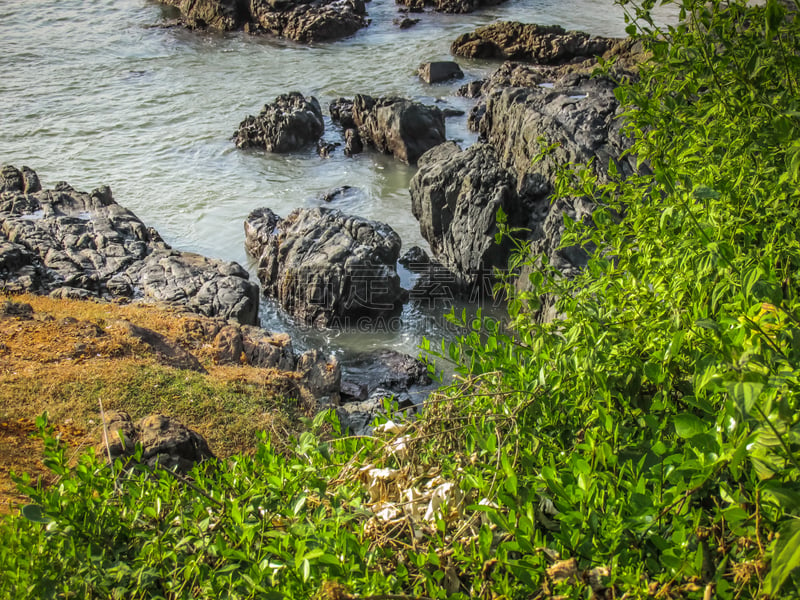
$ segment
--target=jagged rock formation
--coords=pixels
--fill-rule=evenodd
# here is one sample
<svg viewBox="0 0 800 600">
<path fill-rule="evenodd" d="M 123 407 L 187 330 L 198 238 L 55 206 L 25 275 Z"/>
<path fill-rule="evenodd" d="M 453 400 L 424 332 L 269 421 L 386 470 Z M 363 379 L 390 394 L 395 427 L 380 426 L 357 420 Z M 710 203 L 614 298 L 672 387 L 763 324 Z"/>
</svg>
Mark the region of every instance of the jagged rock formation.
<svg viewBox="0 0 800 600">
<path fill-rule="evenodd" d="M 446 13 L 461 14 L 470 13 L 485 7 L 498 5 L 506 0 L 396 0 L 396 3 L 405 7 L 412 12 L 421 12 L 426 8 L 431 8 L 433 11 Z"/>
<path fill-rule="evenodd" d="M 317 142 L 324 132 L 324 122 L 319 103 L 314 97 L 306 98 L 298 92 L 292 92 L 277 97 L 273 103 L 265 105 L 257 116 L 249 116 L 241 122 L 234 138 L 237 147 L 242 148 L 256 147 L 265 149 L 269 152 L 291 152 Z"/>
<path fill-rule="evenodd" d="M 350 134 L 348 145 L 368 144 L 381 152 L 389 154 L 407 164 L 414 164 L 425 151 L 445 141 L 445 125 L 443 112 L 437 107 L 428 106 L 408 99 L 395 97 L 376 98 L 366 95 L 356 95 L 353 101 L 341 98 L 333 102 L 330 108 L 332 119 L 342 125 L 346 134 Z M 354 140 L 356 133 L 359 140 Z"/>
<path fill-rule="evenodd" d="M 500 165 L 496 151 L 488 144 L 478 143 L 463 151 L 453 142 L 447 142 L 426 153 L 419 161 L 419 169 L 411 181 L 412 212 L 419 221 L 421 234 L 428 241 L 437 260 L 452 273 L 454 288 L 467 292 L 490 281 L 492 268 L 506 268 L 509 249 L 508 242 L 498 246 L 495 241 L 498 211 L 502 210 L 507 216 L 511 225 L 520 226 L 525 220 L 514 176 Z"/>
<path fill-rule="evenodd" d="M 398 235 L 387 225 L 325 208 L 297 209 L 283 219 L 264 207 L 252 212 L 245 221 L 246 247 L 251 256 L 259 260 L 258 275 L 266 295 L 276 298 L 285 310 L 303 322 L 320 326 L 356 326 L 363 319 L 369 320 L 393 313 L 401 306 L 404 295 L 395 269 L 401 243 Z"/>
<path fill-rule="evenodd" d="M 300 42 L 307 43 L 339 39 L 350 35 L 369 24 L 363 0 L 159 0 L 180 9 L 182 22 L 189 28 L 227 31 L 243 29 L 249 32 L 266 32 Z"/>
<path fill-rule="evenodd" d="M 590 222 L 593 205 L 585 198 L 563 199 L 554 204 L 549 200 L 557 170 L 570 163 L 590 163 L 601 182 L 606 180 L 611 161 L 621 174 L 632 174 L 636 167 L 633 157 L 623 157 L 631 142 L 623 136 L 619 104 L 614 96 L 615 79 L 607 77 L 591 78 L 589 74 L 598 61 L 591 56 L 592 52 L 621 58 L 615 76 L 632 74 L 627 70 L 642 57 L 637 47 L 619 40 L 598 39 L 557 28 L 502 22 L 463 36 L 453 46 L 467 56 L 522 57 L 540 64 L 529 65 L 507 62 L 487 80 L 463 87 L 463 94 L 483 97 L 470 116 L 470 126 L 479 132 L 481 142 L 463 152 L 450 143 L 433 149 L 419 160 L 420 167 L 411 184 L 412 206 L 436 259 L 453 274 L 453 279 L 463 291 L 465 286 L 471 289 L 479 283 L 472 273 L 485 273 L 494 266 L 505 267 L 510 246 L 494 245 L 494 218 L 501 207 L 510 225 L 525 228 L 533 251 L 548 254 L 551 263 L 566 276 L 572 276 L 586 264 L 587 252 L 578 248 L 559 249 L 565 214 L 578 221 Z M 518 280 L 524 289 L 526 273 Z"/>
<path fill-rule="evenodd" d="M 482 58 L 527 61 L 543 65 L 555 65 L 584 60 L 607 52 L 618 40 L 602 37 L 594 37 L 582 32 L 568 31 L 557 25 L 546 26 L 516 22 L 499 22 L 482 27 L 458 37 L 451 45 L 451 54 L 467 58 Z"/>
<path fill-rule="evenodd" d="M 63 297 L 87 297 L 118 298 L 180 305 L 191 311 L 208 316 L 220 316 L 251 324 L 256 322 L 258 309 L 258 288 L 241 265 L 171 249 L 153 228 L 149 228 L 132 213 L 115 202 L 110 189 L 105 186 L 88 193 L 76 191 L 64 182 L 49 190 L 43 190 L 36 174 L 31 169 L 5 166 L 0 173 L 0 289 L 15 292 L 27 291 Z"/>
</svg>

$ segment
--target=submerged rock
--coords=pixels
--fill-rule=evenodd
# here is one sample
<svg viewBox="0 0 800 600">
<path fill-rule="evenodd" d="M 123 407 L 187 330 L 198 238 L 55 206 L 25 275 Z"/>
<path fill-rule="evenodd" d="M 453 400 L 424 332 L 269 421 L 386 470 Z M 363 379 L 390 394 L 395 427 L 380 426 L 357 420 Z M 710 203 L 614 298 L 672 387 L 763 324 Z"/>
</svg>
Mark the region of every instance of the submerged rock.
<svg viewBox="0 0 800 600">
<path fill-rule="evenodd" d="M 183 24 L 191 28 L 229 31 L 242 29 L 252 33 L 261 31 L 305 43 L 339 39 L 351 35 L 368 24 L 363 0 L 250 0 L 246 2 L 239 0 L 159 0 L 164 3 L 177 7 L 181 12 Z"/>
<path fill-rule="evenodd" d="M 171 249 L 154 229 L 149 228 L 130 211 L 116 203 L 109 188 L 104 186 L 90 193 L 78 192 L 63 182 L 50 190 L 42 190 L 33 171 L 5 166 L 0 173 L 0 289 L 12 292 L 55 293 L 61 296 L 116 298 L 174 304 L 207 316 L 220 316 L 251 324 L 256 322 L 258 309 L 258 287 L 250 281 L 247 271 L 238 264 Z"/>
<path fill-rule="evenodd" d="M 394 313 L 402 304 L 404 296 L 396 270 L 401 238 L 387 225 L 326 208 L 296 209 L 283 220 L 270 210 L 263 208 L 252 212 L 245 221 L 246 247 L 251 256 L 258 260 L 258 273 L 265 295 L 276 298 L 284 309 L 302 322 L 319 326 L 357 327 L 379 317 Z"/>
<path fill-rule="evenodd" d="M 317 142 L 324 132 L 324 122 L 320 106 L 315 97 L 306 98 L 298 92 L 292 92 L 277 97 L 273 103 L 265 105 L 257 116 L 249 116 L 241 122 L 234 138 L 237 147 L 241 148 L 256 147 L 278 153 L 295 151 Z"/>
</svg>

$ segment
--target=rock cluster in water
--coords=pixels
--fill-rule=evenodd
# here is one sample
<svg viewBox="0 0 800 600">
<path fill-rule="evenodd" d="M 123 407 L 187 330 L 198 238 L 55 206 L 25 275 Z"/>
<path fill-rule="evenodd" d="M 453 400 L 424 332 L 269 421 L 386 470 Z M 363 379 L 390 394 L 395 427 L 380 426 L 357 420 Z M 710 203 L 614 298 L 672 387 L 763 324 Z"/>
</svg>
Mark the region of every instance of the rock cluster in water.
<svg viewBox="0 0 800 600">
<path fill-rule="evenodd" d="M 251 324 L 256 322 L 258 311 L 258 286 L 250 281 L 248 272 L 236 263 L 218 260 L 170 248 L 154 229 L 148 227 L 131 212 L 115 202 L 110 189 L 105 186 L 88 193 L 77 191 L 65 183 L 58 183 L 54 189 L 43 190 L 35 171 L 25 168 L 21 170 L 5 165 L 0 172 L 0 290 L 82 298 L 115 298 L 177 304 L 203 315 L 224 317 Z"/>
<path fill-rule="evenodd" d="M 415 164 L 420 156 L 429 149 L 445 141 L 445 129 L 444 114 L 438 107 L 430 106 L 404 98 L 394 97 L 375 97 L 359 93 L 353 100 L 339 98 L 330 105 L 331 118 L 344 128 L 346 141 L 345 152 L 349 154 L 356 154 L 365 143 L 381 152 L 392 155 L 399 160 L 407 164 Z"/>
<path fill-rule="evenodd" d="M 464 151 L 451 142 L 433 148 L 419 159 L 419 169 L 411 183 L 412 208 L 423 236 L 430 244 L 435 257 L 452 275 L 457 286 L 464 290 L 485 289 L 492 269 L 506 267 L 511 246 L 507 243 L 496 244 L 498 214 L 502 210 L 509 226 L 523 228 L 533 251 L 548 254 L 551 263 L 566 276 L 574 276 L 589 256 L 581 248 L 559 248 L 565 213 L 575 220 L 589 223 L 594 206 L 587 198 L 561 199 L 554 203 L 550 199 L 557 170 L 570 163 L 590 163 L 601 182 L 606 180 L 611 162 L 622 175 L 635 172 L 634 158 L 622 156 L 631 143 L 623 134 L 619 104 L 614 95 L 616 77 L 631 75 L 625 71 L 642 58 L 637 48 L 629 42 L 590 36 L 553 27 L 500 22 L 459 37 L 453 45 L 453 53 L 468 57 L 523 58 L 531 63 L 506 62 L 488 80 L 470 83 L 461 88 L 461 94 L 481 98 L 469 118 L 470 126 L 480 134 L 478 142 Z M 620 59 L 611 76 L 592 78 L 590 73 L 597 64 L 597 55 Z M 517 285 L 524 290 L 527 279 L 524 272 Z"/>
<path fill-rule="evenodd" d="M 368 24 L 364 0 L 161 0 L 159 1 L 176 7 L 180 10 L 182 23 L 191 28 L 219 30 L 223 31 L 244 30 L 251 32 L 265 32 L 305 43 L 338 39 L 351 35 Z"/>
</svg>

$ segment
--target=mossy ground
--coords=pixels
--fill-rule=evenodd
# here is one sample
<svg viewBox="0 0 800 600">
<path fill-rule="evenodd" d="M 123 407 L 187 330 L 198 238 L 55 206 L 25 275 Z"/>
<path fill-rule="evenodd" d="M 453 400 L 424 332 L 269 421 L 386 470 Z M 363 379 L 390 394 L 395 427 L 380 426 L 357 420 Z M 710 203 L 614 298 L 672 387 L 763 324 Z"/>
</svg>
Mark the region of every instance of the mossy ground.
<svg viewBox="0 0 800 600">
<path fill-rule="evenodd" d="M 37 476 L 47 473 L 40 461 L 41 445 L 32 435 L 35 418 L 46 411 L 57 432 L 76 453 L 102 439 L 101 401 L 105 410 L 124 410 L 136 419 L 152 413 L 168 414 L 204 436 L 218 457 L 253 449 L 258 431 L 268 431 L 277 447 L 292 435 L 298 422 L 293 394 L 294 374 L 244 365 L 216 365 L 210 340 L 198 337 L 196 323 L 200 317 L 157 307 L 59 299 L 29 295 L 6 297 L 0 299 L 32 305 L 33 317 L 0 316 L 0 512 L 7 512 L 22 502 L 9 473 L 27 472 Z M 121 319 L 159 333 L 193 353 L 209 373 L 205 374 L 161 365 L 150 347 L 110 325 Z"/>
</svg>

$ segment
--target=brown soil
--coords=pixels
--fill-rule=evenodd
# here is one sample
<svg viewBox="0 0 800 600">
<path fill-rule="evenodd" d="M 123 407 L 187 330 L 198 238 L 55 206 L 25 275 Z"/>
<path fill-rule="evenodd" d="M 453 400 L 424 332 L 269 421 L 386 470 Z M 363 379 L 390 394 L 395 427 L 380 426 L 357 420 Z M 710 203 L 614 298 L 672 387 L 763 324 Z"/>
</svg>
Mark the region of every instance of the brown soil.
<svg viewBox="0 0 800 600">
<path fill-rule="evenodd" d="M 174 417 L 204 436 L 218 457 L 252 449 L 258 431 L 267 430 L 274 441 L 287 439 L 293 432 L 294 403 L 286 399 L 293 394 L 294 374 L 243 365 L 217 365 L 214 360 L 212 341 L 203 337 L 203 317 L 151 306 L 56 299 L 28 295 L 8 297 L 0 296 L 0 307 L 10 300 L 12 310 L 0 311 L 0 513 L 8 512 L 26 501 L 18 494 L 9 474 L 25 472 L 47 481 L 48 473 L 41 462 L 42 443 L 35 435 L 35 419 L 46 411 L 54 430 L 75 455 L 102 440 L 101 401 L 105 410 L 125 410 L 135 419 L 157 411 Z M 157 332 L 195 356 L 209 373 L 203 374 L 165 366 L 153 349 L 113 324 L 120 319 Z M 30 304 L 33 314 L 25 314 L 22 304 Z"/>
</svg>

